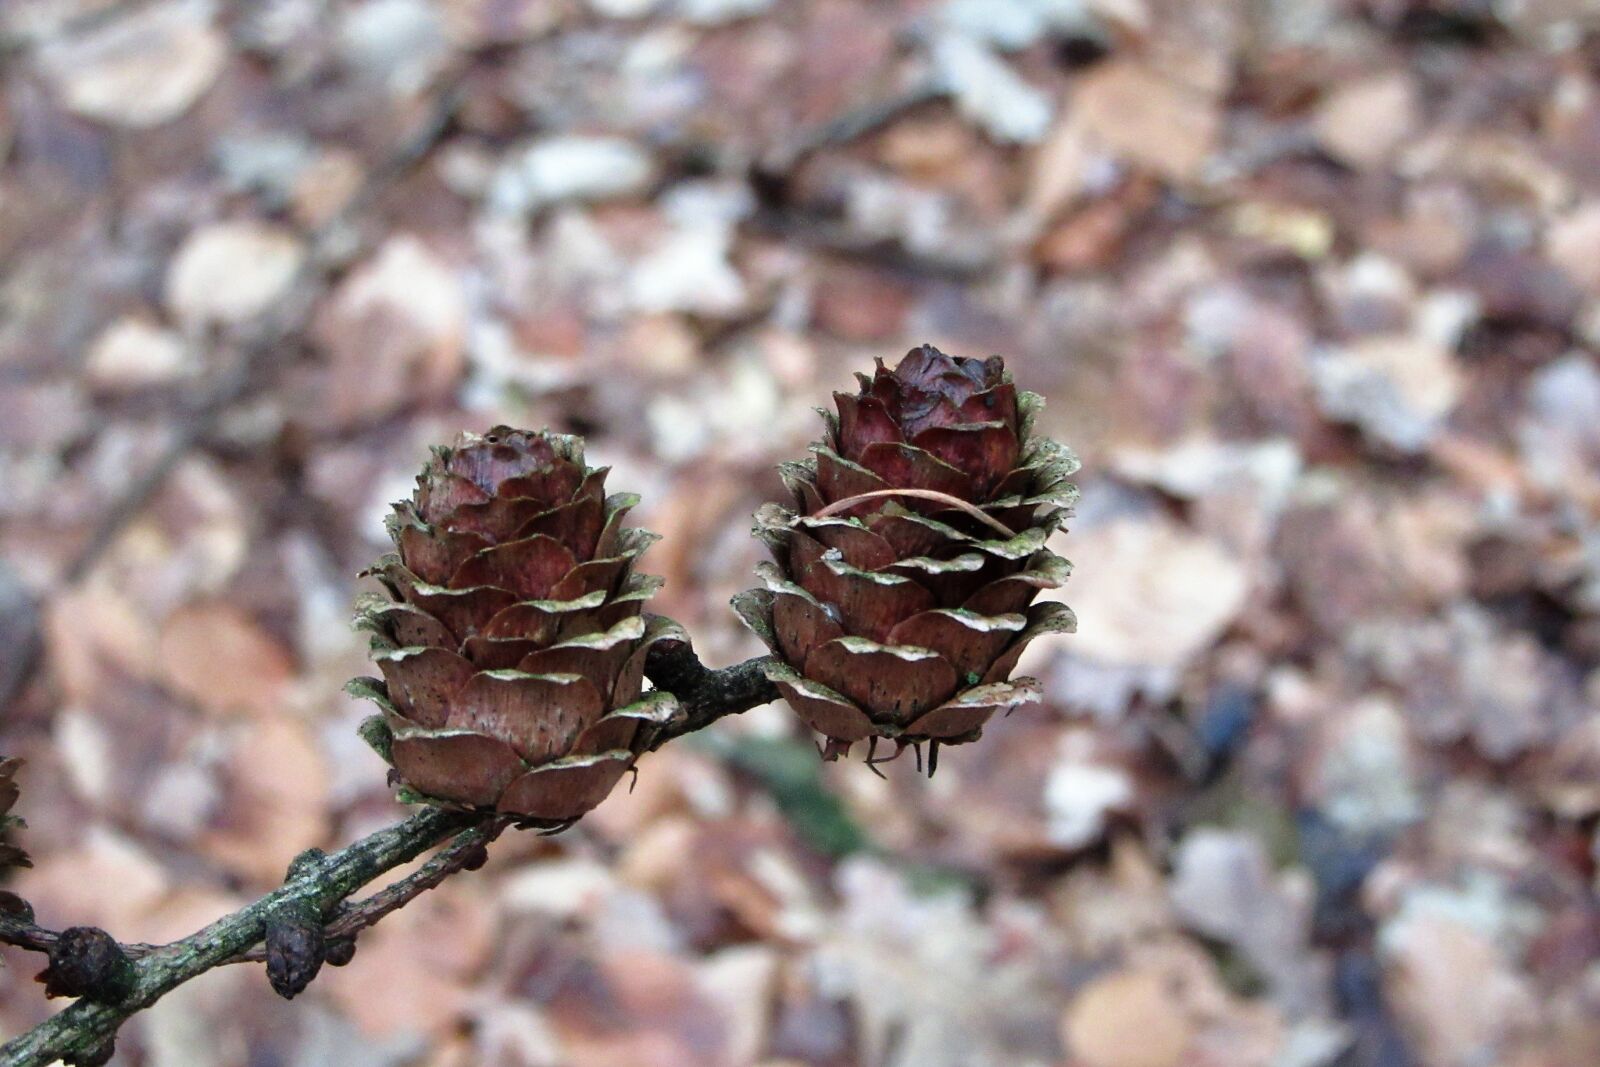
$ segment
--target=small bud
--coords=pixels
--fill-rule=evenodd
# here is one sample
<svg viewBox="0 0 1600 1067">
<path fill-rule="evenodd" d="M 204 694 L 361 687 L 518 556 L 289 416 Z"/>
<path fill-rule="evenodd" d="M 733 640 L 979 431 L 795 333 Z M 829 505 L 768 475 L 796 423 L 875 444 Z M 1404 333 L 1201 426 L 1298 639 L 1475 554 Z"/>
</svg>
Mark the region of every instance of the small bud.
<svg viewBox="0 0 1600 1067">
<path fill-rule="evenodd" d="M 475 871 L 483 867 L 488 858 L 488 851 L 485 845 L 480 843 L 473 846 L 469 851 L 464 854 L 461 866 L 462 871 Z"/>
<path fill-rule="evenodd" d="M 313 847 L 304 850 L 295 856 L 287 867 L 286 880 L 292 880 L 319 868 L 327 859 L 326 853 L 320 848 Z"/>
<path fill-rule="evenodd" d="M 324 928 L 321 918 L 311 906 L 291 906 L 284 908 L 268 922 L 266 933 L 266 971 L 273 990 L 286 999 L 292 999 L 306 988 L 318 973 L 325 958 Z"/>
<path fill-rule="evenodd" d="M 327 941 L 325 948 L 325 961 L 328 966 L 343 967 L 352 961 L 356 952 L 356 941 L 353 936 L 332 939 Z"/>
<path fill-rule="evenodd" d="M 101 1002 L 116 1002 L 132 991 L 136 978 L 134 966 L 118 943 L 105 931 L 92 927 L 74 927 L 63 932 L 49 955 L 49 965 L 36 979 L 44 984 L 47 997 L 80 997 Z"/>
</svg>

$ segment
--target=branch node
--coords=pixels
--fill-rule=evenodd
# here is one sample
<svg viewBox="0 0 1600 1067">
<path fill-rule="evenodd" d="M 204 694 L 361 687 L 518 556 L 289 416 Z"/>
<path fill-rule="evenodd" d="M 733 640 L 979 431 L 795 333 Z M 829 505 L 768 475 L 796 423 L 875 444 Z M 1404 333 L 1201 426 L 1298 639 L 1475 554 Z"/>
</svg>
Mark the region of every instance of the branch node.
<svg viewBox="0 0 1600 1067">
<path fill-rule="evenodd" d="M 779 698 L 779 691 L 765 676 L 764 667 L 768 660 L 760 658 L 717 670 L 708 669 L 699 659 L 689 642 L 682 640 L 662 640 L 653 645 L 647 657 L 645 673 L 657 689 L 672 693 L 679 701 L 683 714 L 671 723 L 658 729 L 647 745 L 650 751 L 657 749 L 670 740 L 704 728 L 724 716 L 738 713 Z"/>
<path fill-rule="evenodd" d="M 488 851 L 486 845 L 480 842 L 470 847 L 463 855 L 460 866 L 462 871 L 475 871 L 482 868 L 488 859 Z"/>
<path fill-rule="evenodd" d="M 320 848 L 312 847 L 304 850 L 295 856 L 289 863 L 286 874 L 286 880 L 292 880 L 320 869 L 327 860 L 327 854 Z"/>
<path fill-rule="evenodd" d="M 47 998 L 77 997 L 103 1003 L 114 1003 L 126 997 L 134 988 L 137 977 L 134 965 L 116 940 L 100 928 L 83 926 L 70 928 L 62 932 L 49 954 L 49 965 L 35 979 L 44 984 Z"/>
</svg>

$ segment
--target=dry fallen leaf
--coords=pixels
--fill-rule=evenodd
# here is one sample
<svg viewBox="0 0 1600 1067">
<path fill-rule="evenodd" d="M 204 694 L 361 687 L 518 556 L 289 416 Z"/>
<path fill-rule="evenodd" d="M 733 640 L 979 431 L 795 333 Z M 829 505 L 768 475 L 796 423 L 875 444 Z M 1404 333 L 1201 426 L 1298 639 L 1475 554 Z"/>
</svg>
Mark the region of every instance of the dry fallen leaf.
<svg viewBox="0 0 1600 1067">
<path fill-rule="evenodd" d="M 458 1024 L 473 998 L 473 978 L 496 948 L 495 907 L 480 882 L 460 878 L 426 894 L 360 936 L 357 964 L 324 972 L 317 982 L 348 1018 L 369 1035 L 408 1033 L 436 1041 Z"/>
<path fill-rule="evenodd" d="M 117 320 L 98 336 L 89 348 L 86 368 L 90 382 L 101 388 L 118 391 L 165 384 L 192 374 L 198 369 L 198 361 L 190 348 L 172 331 L 161 328 L 143 317 L 131 315 Z"/>
<path fill-rule="evenodd" d="M 181 116 L 212 85 L 226 62 L 226 41 L 212 24 L 212 5 L 202 0 L 170 0 L 114 17 L 78 37 L 64 37 L 41 50 L 41 66 L 68 107 L 83 116 L 114 124 L 138 128 L 155 127 Z"/>
<path fill-rule="evenodd" d="M 44 855 L 34 854 L 35 867 L 20 874 L 11 888 L 34 905 L 40 922 L 57 929 L 83 924 L 100 925 L 130 939 L 146 915 L 156 908 L 173 887 L 173 876 L 144 848 L 124 835 L 99 826 L 90 828 L 82 840 Z M 116 893 L 107 893 L 105 888 L 115 886 Z"/>
<path fill-rule="evenodd" d="M 70 699 L 85 700 L 96 694 L 115 670 L 132 677 L 150 677 L 157 671 L 158 659 L 154 652 L 158 635 L 154 624 L 140 609 L 139 603 L 111 586 L 103 577 L 96 576 L 78 587 L 60 592 L 45 608 L 49 655 L 54 673 Z"/>
<path fill-rule="evenodd" d="M 294 669 L 291 657 L 282 644 L 265 632 L 249 615 L 230 603 L 220 601 L 195 605 L 178 610 L 162 627 L 158 653 L 162 679 L 170 688 L 210 714 L 221 715 L 249 712 L 268 714 L 282 713 L 286 688 Z"/>
<path fill-rule="evenodd" d="M 1073 533 L 1071 555 L 1096 562 L 1073 576 L 1066 598 L 1079 617 L 1079 629 L 1070 645 L 1072 653 L 1112 663 L 1157 666 L 1181 665 L 1215 639 L 1243 606 L 1250 579 L 1243 563 L 1218 544 L 1162 517 L 1120 519 Z"/>
<path fill-rule="evenodd" d="M 313 404 L 320 421 L 336 427 L 355 424 L 390 413 L 410 400 L 438 398 L 454 386 L 464 370 L 468 307 L 458 274 L 416 236 L 400 234 L 391 237 L 373 258 L 350 273 L 316 315 L 314 335 L 329 362 L 315 385 Z"/>
<path fill-rule="evenodd" d="M 1085 132 L 1109 152 L 1177 183 L 1198 180 L 1205 164 L 1215 148 L 1220 129 L 1220 113 L 1215 102 L 1194 88 L 1176 82 L 1136 59 L 1109 61 L 1084 76 L 1076 86 L 1070 101 L 1071 110 L 1081 116 Z"/>
<path fill-rule="evenodd" d="M 1317 388 L 1323 408 L 1333 418 L 1354 422 L 1374 439 L 1403 451 L 1421 451 L 1457 402 L 1463 385 L 1451 351 L 1438 341 L 1415 335 L 1381 335 L 1364 338 L 1313 363 Z"/>
<path fill-rule="evenodd" d="M 279 884 L 291 860 L 304 849 L 326 843 L 331 818 L 328 809 L 328 769 L 313 732 L 304 722 L 281 711 L 252 721 L 232 735 L 233 749 L 225 763 L 223 800 L 196 842 L 206 854 L 256 884 Z"/>
<path fill-rule="evenodd" d="M 1356 167 L 1367 168 L 1382 165 L 1411 134 L 1418 120 L 1417 90 L 1409 73 L 1397 71 L 1377 74 L 1338 84 L 1322 103 L 1314 119 L 1314 129 L 1318 138 L 1332 155 Z"/>
<path fill-rule="evenodd" d="M 1062 1026 L 1064 1043 L 1085 1067 L 1177 1067 L 1184 1062 L 1193 1027 L 1174 991 L 1158 972 L 1135 970 L 1118 971 L 1086 985 L 1067 1009 Z"/>
<path fill-rule="evenodd" d="M 168 306 L 183 325 L 191 331 L 211 325 L 241 324 L 266 310 L 284 294 L 300 266 L 304 253 L 301 242 L 291 231 L 275 225 L 247 220 L 209 224 L 191 233 L 174 256 L 167 273 L 165 293 Z"/>
<path fill-rule="evenodd" d="M 1533 990 L 1512 968 L 1485 931 L 1451 914 L 1443 899 L 1414 891 L 1403 911 L 1384 926 L 1379 937 L 1382 954 L 1390 972 L 1395 1007 L 1420 1037 L 1420 1050 L 1432 1063 L 1461 1064 L 1501 1060 L 1503 1052 L 1539 1018 Z"/>
</svg>

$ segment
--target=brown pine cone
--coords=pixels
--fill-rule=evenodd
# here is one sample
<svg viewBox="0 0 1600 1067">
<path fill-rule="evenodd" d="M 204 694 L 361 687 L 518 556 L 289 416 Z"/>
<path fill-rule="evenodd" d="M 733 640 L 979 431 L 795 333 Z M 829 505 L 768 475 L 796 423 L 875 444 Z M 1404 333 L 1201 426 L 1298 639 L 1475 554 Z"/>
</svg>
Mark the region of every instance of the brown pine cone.
<svg viewBox="0 0 1600 1067">
<path fill-rule="evenodd" d="M 653 642 L 678 630 L 665 619 L 646 621 L 640 613 L 661 580 L 633 573 L 634 562 L 656 535 L 621 525 L 636 496 L 604 494 L 605 468 L 588 469 L 577 437 L 496 427 L 483 436 L 463 434 L 452 448 L 436 449 L 410 501 L 397 503 L 387 525 L 399 552 L 385 555 L 373 569 L 390 597 L 370 596 L 359 605 L 357 624 L 373 633 L 373 650 L 384 679 L 356 679 L 350 690 L 381 705 L 384 714 L 365 725 L 364 734 L 394 767 L 392 777 L 423 800 L 519 815 L 526 825 L 557 829 L 597 806 L 678 708 L 670 693 L 643 692 L 644 661 Z"/>
<path fill-rule="evenodd" d="M 1068 478 L 1079 466 L 1071 451 L 1031 432 L 1042 399 L 1016 390 L 999 359 L 954 358 L 926 345 L 910 352 L 892 372 L 880 363 L 855 396 L 836 392 L 837 417 L 825 413 L 826 433 L 808 461 L 784 465 L 783 475 L 796 500 L 792 509 L 768 504 L 757 513 L 757 529 L 776 559 L 757 568 L 766 587 L 735 597 L 735 608 L 778 657 L 767 673 L 805 723 L 828 738 L 831 759 L 861 739 L 953 743 L 974 740 L 991 715 L 1040 698 L 1037 681 L 1009 677 L 1025 647 L 1041 634 L 1072 631 L 1076 621 L 1065 604 L 1032 602 L 1040 590 L 1061 586 L 1071 565 L 1044 547 L 1047 538 L 1069 514 L 1077 492 Z"/>
<path fill-rule="evenodd" d="M 4 875 L 9 867 L 32 867 L 32 862 L 25 850 L 8 840 L 10 831 L 23 825 L 23 820 L 9 812 L 19 797 L 19 790 L 14 777 L 24 762 L 17 758 L 0 756 L 0 876 Z M 15 893 L 0 889 L 0 909 L 17 914 L 28 914 L 30 909 Z"/>
</svg>

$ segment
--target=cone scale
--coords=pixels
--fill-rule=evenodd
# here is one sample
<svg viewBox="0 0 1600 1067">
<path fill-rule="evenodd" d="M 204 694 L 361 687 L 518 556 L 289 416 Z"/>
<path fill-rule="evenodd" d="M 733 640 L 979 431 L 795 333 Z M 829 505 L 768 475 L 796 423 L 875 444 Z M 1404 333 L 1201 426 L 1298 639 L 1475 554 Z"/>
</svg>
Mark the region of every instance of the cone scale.
<svg viewBox="0 0 1600 1067">
<path fill-rule="evenodd" d="M 858 741 L 892 740 L 897 746 L 950 744 L 975 740 L 991 717 L 1040 698 L 1036 680 L 1010 677 L 1024 649 L 1040 635 L 1074 630 L 1075 619 L 1066 605 L 1034 599 L 1065 581 L 1071 566 L 1044 545 L 1069 514 L 1077 493 L 1069 478 L 1079 465 L 1070 451 L 1032 431 L 1042 399 L 1016 389 L 998 356 L 987 360 L 952 357 L 926 345 L 912 351 L 891 371 L 880 363 L 855 394 L 835 393 L 836 413 L 823 412 L 825 431 L 810 460 L 781 468 L 793 505 L 766 504 L 756 515 L 756 534 L 769 546 L 774 559 L 757 567 L 763 586 L 735 597 L 735 609 L 775 655 L 767 674 L 802 720 L 828 740 L 824 755 L 836 759 Z"/>
<path fill-rule="evenodd" d="M 552 829 L 567 825 L 602 801 L 678 708 L 671 694 L 644 691 L 644 661 L 653 642 L 678 632 L 667 619 L 646 620 L 641 611 L 660 579 L 634 573 L 634 563 L 656 535 L 621 525 L 636 496 L 605 493 L 606 468 L 587 468 L 578 437 L 497 427 L 483 435 L 463 434 L 452 447 L 436 449 L 410 500 L 397 503 L 386 525 L 396 548 L 370 569 L 387 591 L 358 601 L 357 625 L 372 634 L 372 652 L 383 677 L 355 679 L 349 689 L 381 707 L 362 732 L 392 766 L 391 776 L 411 799 L 511 815 L 527 826 Z"/>
</svg>

